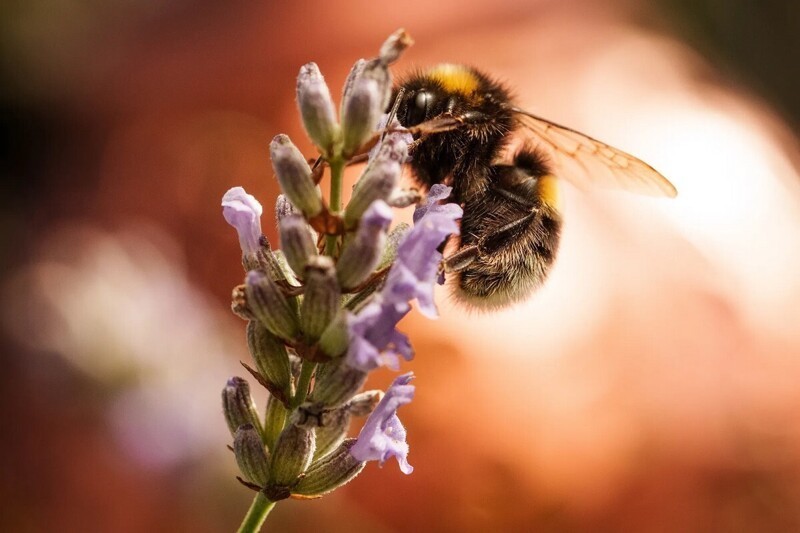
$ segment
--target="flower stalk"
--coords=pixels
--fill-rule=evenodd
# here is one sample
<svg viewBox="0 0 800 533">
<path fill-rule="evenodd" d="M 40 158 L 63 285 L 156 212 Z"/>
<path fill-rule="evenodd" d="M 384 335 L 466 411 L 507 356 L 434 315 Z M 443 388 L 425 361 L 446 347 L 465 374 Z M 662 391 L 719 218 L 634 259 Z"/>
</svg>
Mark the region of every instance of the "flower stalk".
<svg viewBox="0 0 800 533">
<path fill-rule="evenodd" d="M 344 172 L 346 162 L 340 157 L 335 157 L 329 161 L 330 169 L 330 191 L 329 210 L 334 213 L 338 213 L 341 209 L 342 186 L 343 182 Z M 325 255 L 336 256 L 338 240 L 338 235 L 328 235 L 326 239 Z"/>
<path fill-rule="evenodd" d="M 260 531 L 265 520 L 274 507 L 276 502 L 270 501 L 263 493 L 259 492 L 254 499 L 238 530 L 238 533 L 252 533 Z"/>
</svg>

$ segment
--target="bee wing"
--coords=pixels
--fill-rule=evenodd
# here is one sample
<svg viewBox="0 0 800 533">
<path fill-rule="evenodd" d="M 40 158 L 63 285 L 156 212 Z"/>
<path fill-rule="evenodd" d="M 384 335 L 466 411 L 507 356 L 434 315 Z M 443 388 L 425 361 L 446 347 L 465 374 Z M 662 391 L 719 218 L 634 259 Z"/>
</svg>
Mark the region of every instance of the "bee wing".
<svg viewBox="0 0 800 533">
<path fill-rule="evenodd" d="M 637 193 L 653 196 L 676 197 L 677 191 L 673 184 L 649 165 L 629 154 L 572 129 L 549 121 L 518 108 L 512 108 L 521 126 L 538 140 L 550 147 L 558 175 L 582 187 L 591 186 L 618 188 Z"/>
</svg>

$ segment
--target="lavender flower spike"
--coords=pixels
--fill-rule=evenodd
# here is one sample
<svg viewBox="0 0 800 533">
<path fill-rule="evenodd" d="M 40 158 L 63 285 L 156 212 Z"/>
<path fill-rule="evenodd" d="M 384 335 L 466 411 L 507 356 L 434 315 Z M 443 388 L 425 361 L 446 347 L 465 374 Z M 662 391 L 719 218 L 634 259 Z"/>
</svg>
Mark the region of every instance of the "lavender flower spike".
<svg viewBox="0 0 800 533">
<path fill-rule="evenodd" d="M 260 247 L 259 241 L 262 234 L 260 219 L 263 211 L 261 204 L 241 187 L 233 187 L 226 192 L 222 199 L 223 215 L 226 221 L 237 230 L 241 247 L 244 254 L 255 253 Z"/>
<path fill-rule="evenodd" d="M 409 403 L 413 399 L 415 387 L 409 384 L 413 377 L 413 373 L 407 373 L 396 378 L 378 405 L 368 418 L 350 452 L 357 461 L 379 460 L 381 467 L 389 457 L 396 457 L 401 471 L 406 474 L 412 473 L 413 467 L 408 463 L 407 458 L 409 447 L 406 441 L 406 432 L 396 413 L 397 409 L 402 405 Z"/>
</svg>

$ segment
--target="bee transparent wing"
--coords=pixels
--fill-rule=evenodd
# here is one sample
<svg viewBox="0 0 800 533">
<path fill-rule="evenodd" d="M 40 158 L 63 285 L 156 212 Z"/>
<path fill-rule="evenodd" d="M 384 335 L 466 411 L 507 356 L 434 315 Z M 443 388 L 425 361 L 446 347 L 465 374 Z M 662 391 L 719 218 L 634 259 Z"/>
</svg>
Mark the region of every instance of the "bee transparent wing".
<svg viewBox="0 0 800 533">
<path fill-rule="evenodd" d="M 637 193 L 653 196 L 676 197 L 677 191 L 673 184 L 649 165 L 629 154 L 570 128 L 556 124 L 515 107 L 511 109 L 517 114 L 517 119 L 526 132 L 549 147 L 558 176 L 566 179 L 581 187 L 597 186 L 611 188 L 618 188 Z"/>
</svg>

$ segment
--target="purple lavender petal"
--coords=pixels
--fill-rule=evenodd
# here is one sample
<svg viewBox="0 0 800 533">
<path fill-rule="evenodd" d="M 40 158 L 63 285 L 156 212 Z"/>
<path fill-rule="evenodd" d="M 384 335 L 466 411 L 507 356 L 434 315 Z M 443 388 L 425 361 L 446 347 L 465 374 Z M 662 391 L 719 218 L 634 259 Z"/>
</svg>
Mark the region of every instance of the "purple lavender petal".
<svg viewBox="0 0 800 533">
<path fill-rule="evenodd" d="M 453 188 L 442 184 L 434 184 L 429 191 L 424 202 L 416 208 L 413 216 L 413 220 L 416 225 L 427 213 L 437 213 L 448 214 L 454 219 L 460 218 L 462 213 L 461 208 L 456 204 L 451 203 L 447 204 L 440 204 L 439 202 L 449 197 Z"/>
<path fill-rule="evenodd" d="M 383 229 L 387 228 L 392 220 L 393 214 L 390 206 L 381 200 L 375 200 L 365 212 L 361 220 L 361 225 L 378 226 Z"/>
<path fill-rule="evenodd" d="M 399 370 L 399 357 L 410 360 L 413 356 L 407 337 L 395 330 L 396 324 L 411 310 L 407 302 L 398 305 L 387 302 L 379 294 L 356 315 L 350 315 L 348 319 L 349 343 L 346 362 L 349 366 L 365 371 L 370 371 L 380 366 L 387 366 L 395 370 Z"/>
<path fill-rule="evenodd" d="M 367 372 L 380 366 L 382 359 L 381 353 L 368 341 L 362 337 L 356 336 L 350 338 L 348 349 L 347 363 L 350 367 Z"/>
<path fill-rule="evenodd" d="M 437 313 L 433 298 L 434 285 L 439 279 L 439 266 L 443 255 L 436 249 L 449 234 L 457 234 L 459 230 L 455 220 L 461 216 L 462 209 L 453 203 L 447 206 L 433 206 L 428 209 L 408 234 L 398 248 L 398 259 L 389 274 L 384 291 L 392 298 L 417 299 L 420 311 L 426 317 L 435 318 Z"/>
<path fill-rule="evenodd" d="M 259 248 L 259 241 L 262 234 L 260 220 L 263 210 L 261 204 L 241 187 L 233 187 L 226 192 L 222 199 L 223 215 L 226 221 L 237 230 L 241 248 L 244 254 L 256 252 Z"/>
<path fill-rule="evenodd" d="M 381 466 L 391 457 L 395 457 L 403 474 L 410 474 L 414 468 L 408 463 L 407 458 L 409 447 L 406 441 L 406 432 L 396 413 L 397 409 L 401 406 L 408 403 L 413 399 L 415 387 L 409 384 L 413 377 L 412 372 L 397 377 L 386 392 L 383 398 L 368 418 L 350 452 L 353 457 L 359 461 L 378 460 Z"/>
<path fill-rule="evenodd" d="M 436 251 L 438 247 L 447 236 L 458 232 L 458 227 L 454 220 L 439 213 L 430 212 L 421 219 L 407 235 L 398 248 L 397 256 L 399 261 L 419 279 L 432 279 L 438 269 L 438 265 L 442 258 L 441 252 Z"/>
<path fill-rule="evenodd" d="M 462 215 L 461 208 L 454 204 L 440 205 L 436 202 L 448 196 L 451 188 L 437 185 L 433 187 L 426 203 L 423 214 L 398 247 L 397 258 L 390 271 L 383 289 L 357 315 L 348 317 L 348 326 L 350 341 L 347 357 L 347 364 L 367 372 L 383 365 L 397 370 L 400 356 L 408 361 L 414 356 L 406 336 L 396 331 L 396 325 L 410 310 L 409 301 L 416 299 L 421 313 L 430 318 L 436 318 L 437 312 L 433 297 L 434 285 L 440 279 L 438 268 L 443 255 L 436 249 L 448 235 L 459 232 L 455 221 Z"/>
</svg>

